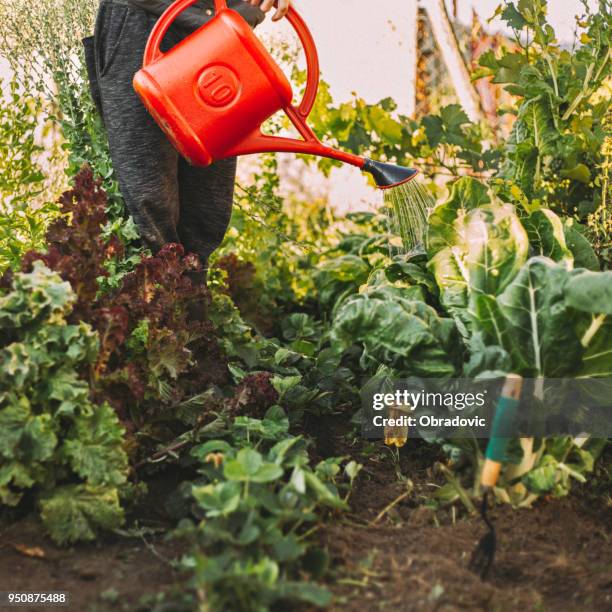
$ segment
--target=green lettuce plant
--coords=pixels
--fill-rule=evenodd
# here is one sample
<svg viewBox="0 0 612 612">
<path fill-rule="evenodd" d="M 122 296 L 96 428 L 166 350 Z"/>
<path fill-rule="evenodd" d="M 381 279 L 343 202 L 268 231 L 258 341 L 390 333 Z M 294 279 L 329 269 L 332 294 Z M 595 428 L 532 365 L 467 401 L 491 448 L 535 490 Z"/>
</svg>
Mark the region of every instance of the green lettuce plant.
<svg viewBox="0 0 612 612">
<path fill-rule="evenodd" d="M 93 539 L 100 530 L 118 527 L 125 518 L 119 500 L 120 490 L 127 480 L 127 457 L 123 449 L 123 429 L 109 404 L 94 404 L 89 397 L 89 386 L 82 376 L 95 361 L 98 350 L 98 337 L 89 325 L 82 322 L 68 324 L 66 319 L 72 310 L 76 297 L 70 285 L 40 262 L 36 262 L 31 272 L 16 274 L 10 287 L 0 292 L 0 503 L 15 507 L 28 494 L 36 500 L 43 523 L 54 540 L 61 544 Z"/>
<path fill-rule="evenodd" d="M 346 300 L 339 309 L 333 323 L 331 336 L 334 346 L 345 349 L 356 343 L 363 349 L 360 362 L 364 370 L 372 372 L 382 363 L 394 369 L 399 376 L 451 377 L 456 371 L 455 358 L 458 342 L 455 324 L 452 319 L 440 317 L 433 307 L 425 304 L 421 287 L 397 287 L 390 284 L 372 286 Z"/>
</svg>

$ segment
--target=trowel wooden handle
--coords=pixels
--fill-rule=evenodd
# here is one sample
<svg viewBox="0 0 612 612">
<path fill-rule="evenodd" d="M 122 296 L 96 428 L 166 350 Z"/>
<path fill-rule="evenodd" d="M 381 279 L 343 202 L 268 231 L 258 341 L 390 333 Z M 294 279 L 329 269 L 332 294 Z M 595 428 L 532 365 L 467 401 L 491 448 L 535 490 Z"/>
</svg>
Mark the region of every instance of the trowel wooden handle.
<svg viewBox="0 0 612 612">
<path fill-rule="evenodd" d="M 514 429 L 514 424 L 519 404 L 523 381 L 522 377 L 516 374 L 510 374 L 506 378 L 495 412 L 490 439 L 487 448 L 481 478 L 481 486 L 489 488 L 494 487 L 497 482 L 503 461 L 505 460 L 507 447 L 511 438 L 510 434 Z"/>
</svg>

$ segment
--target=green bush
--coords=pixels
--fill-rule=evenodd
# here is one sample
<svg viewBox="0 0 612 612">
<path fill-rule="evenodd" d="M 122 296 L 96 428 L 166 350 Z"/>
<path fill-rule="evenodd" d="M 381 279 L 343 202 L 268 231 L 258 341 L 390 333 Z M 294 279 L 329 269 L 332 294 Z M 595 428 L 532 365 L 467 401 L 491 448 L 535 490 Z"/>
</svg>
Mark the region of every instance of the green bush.
<svg viewBox="0 0 612 612">
<path fill-rule="evenodd" d="M 87 323 L 67 324 L 66 320 L 76 300 L 71 285 L 37 261 L 31 272 L 15 274 L 11 287 L 0 294 L 0 501 L 10 506 L 18 505 L 27 492 L 31 492 L 39 505 L 43 522 L 54 540 L 61 544 L 93 539 L 99 530 L 117 527 L 123 522 L 123 512 L 119 502 L 119 491 L 127 478 L 127 457 L 123 449 L 123 430 L 109 404 L 96 405 L 90 401 L 88 383 L 80 376 L 97 358 L 98 336 Z"/>
<path fill-rule="evenodd" d="M 42 247 L 49 222 L 59 214 L 57 204 L 40 202 L 45 190 L 45 177 L 41 165 L 37 160 L 44 148 L 37 142 L 38 119 L 41 112 L 41 102 L 39 98 L 22 93 L 15 81 L 11 81 L 7 90 L 3 92 L 0 107 L 0 272 L 9 266 L 16 268 L 22 256 L 29 249 Z M 0 89 L 4 86 L 0 79 Z"/>
</svg>

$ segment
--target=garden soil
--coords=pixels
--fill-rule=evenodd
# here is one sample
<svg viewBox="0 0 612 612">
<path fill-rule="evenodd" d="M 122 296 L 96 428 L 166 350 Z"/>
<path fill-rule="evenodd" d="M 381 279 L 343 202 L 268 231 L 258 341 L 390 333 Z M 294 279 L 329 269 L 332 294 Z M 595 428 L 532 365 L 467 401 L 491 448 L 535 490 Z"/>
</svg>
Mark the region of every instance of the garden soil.
<svg viewBox="0 0 612 612">
<path fill-rule="evenodd" d="M 527 610 L 583 611 L 612 609 L 612 502 L 610 484 L 595 478 L 567 499 L 540 499 L 532 509 L 515 510 L 498 506 L 492 513 L 498 532 L 498 552 L 489 577 L 484 582 L 466 568 L 472 551 L 485 530 L 479 518 L 456 511 L 430 509 L 424 504 L 443 482 L 443 476 L 431 466 L 434 448 L 413 440 L 400 454 L 398 463 L 391 460 L 391 453 L 377 444 L 364 454 L 367 443 L 360 440 L 350 443 L 344 421 L 320 423 L 313 434 L 327 432 L 313 452 L 324 456 L 333 448 L 334 454 L 353 454 L 364 466 L 351 497 L 352 514 L 328 520 L 317 536 L 330 555 L 329 587 L 335 594 L 334 610 L 367 612 L 373 610 L 441 611 L 462 610 L 504 611 Z M 150 493 L 136 513 L 140 527 L 150 528 L 140 537 L 133 528 L 130 536 L 114 536 L 95 543 L 60 549 L 42 535 L 39 524 L 29 515 L 0 530 L 0 590 L 69 590 L 72 610 L 96 612 L 115 611 L 176 611 L 184 609 L 179 603 L 182 576 L 169 562 L 183 553 L 187 545 L 154 532 L 168 521 L 161 508 L 176 482 L 177 473 L 169 472 L 150 481 Z M 391 503 L 410 489 L 410 493 L 390 508 Z M 279 610 L 298 610 L 296 606 L 281 606 Z M 411 481 L 398 481 L 398 473 Z"/>
<path fill-rule="evenodd" d="M 563 499 L 542 498 L 530 509 L 514 510 L 507 506 L 498 506 L 490 514 L 496 525 L 498 541 L 495 560 L 487 580 L 483 581 L 467 568 L 473 550 L 487 529 L 477 516 L 458 516 L 457 512 L 429 510 L 423 503 L 445 480 L 432 466 L 432 454 L 438 449 L 414 440 L 400 455 L 398 470 L 413 482 L 412 493 L 391 508 L 377 521 L 378 515 L 407 490 L 406 483 L 398 482 L 397 472 L 386 461 L 384 469 L 376 455 L 371 461 L 360 459 L 366 468 L 350 500 L 354 513 L 349 523 L 328 524 L 321 536 L 330 554 L 334 575 L 330 582 L 339 603 L 335 609 L 345 612 L 378 610 L 437 611 L 465 610 L 500 611 L 595 611 L 612 610 L 612 491 L 608 475 L 598 486 L 596 477 L 589 482 L 589 488 L 575 488 L 571 496 Z M 601 464 L 605 465 L 612 457 L 609 451 Z"/>
</svg>

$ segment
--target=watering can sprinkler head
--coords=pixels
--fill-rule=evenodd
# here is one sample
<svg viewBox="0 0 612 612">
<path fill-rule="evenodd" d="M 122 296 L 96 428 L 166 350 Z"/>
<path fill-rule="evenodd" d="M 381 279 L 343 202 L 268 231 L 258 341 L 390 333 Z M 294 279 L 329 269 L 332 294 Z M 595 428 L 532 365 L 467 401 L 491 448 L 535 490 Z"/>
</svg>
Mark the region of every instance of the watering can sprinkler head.
<svg viewBox="0 0 612 612">
<path fill-rule="evenodd" d="M 378 188 L 383 189 L 391 188 L 406 183 L 414 178 L 418 174 L 418 170 L 401 166 L 375 161 L 365 157 L 365 162 L 361 170 L 372 175 Z"/>
</svg>

